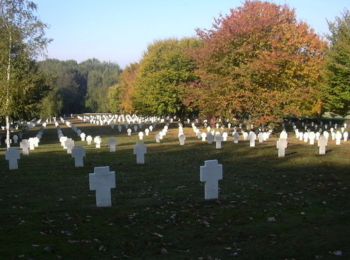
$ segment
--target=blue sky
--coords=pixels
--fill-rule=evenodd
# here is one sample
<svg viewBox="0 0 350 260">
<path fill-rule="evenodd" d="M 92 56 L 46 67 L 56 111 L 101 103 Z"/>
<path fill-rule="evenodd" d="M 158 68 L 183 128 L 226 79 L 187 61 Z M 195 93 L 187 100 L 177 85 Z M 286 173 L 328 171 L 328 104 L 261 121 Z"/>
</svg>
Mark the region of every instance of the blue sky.
<svg viewBox="0 0 350 260">
<path fill-rule="evenodd" d="M 242 5 L 243 0 L 69 0 L 34 0 L 38 5 L 38 15 L 42 21 L 48 24 L 47 36 L 54 40 L 48 47 L 47 54 L 49 58 L 55 58 L 63 60 L 74 59 L 80 62 L 89 58 L 95 57 L 102 61 L 116 62 L 123 67 L 130 63 L 139 61 L 149 44 L 157 40 L 173 37 L 179 38 L 195 36 L 195 28 L 210 29 L 214 19 L 221 14 L 228 14 L 230 9 Z M 327 20 L 332 21 L 346 9 L 350 9 L 350 0 L 276 0 L 271 2 L 286 4 L 295 9 L 298 19 L 305 21 L 321 35 L 328 34 Z"/>
</svg>

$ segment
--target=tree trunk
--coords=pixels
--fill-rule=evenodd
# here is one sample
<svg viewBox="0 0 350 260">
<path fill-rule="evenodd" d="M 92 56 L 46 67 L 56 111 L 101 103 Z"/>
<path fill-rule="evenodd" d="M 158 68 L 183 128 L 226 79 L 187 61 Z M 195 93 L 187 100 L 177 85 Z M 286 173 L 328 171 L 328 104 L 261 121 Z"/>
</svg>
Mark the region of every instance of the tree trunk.
<svg viewBox="0 0 350 260">
<path fill-rule="evenodd" d="M 10 88 L 11 70 L 11 62 L 12 44 L 12 34 L 10 30 L 9 32 L 9 47 L 7 73 L 7 82 L 6 87 L 7 85 L 6 92 L 6 113 L 9 114 L 9 110 L 10 94 L 9 95 Z M 8 114 L 6 117 L 6 142 L 7 148 L 10 148 L 10 118 Z"/>
</svg>

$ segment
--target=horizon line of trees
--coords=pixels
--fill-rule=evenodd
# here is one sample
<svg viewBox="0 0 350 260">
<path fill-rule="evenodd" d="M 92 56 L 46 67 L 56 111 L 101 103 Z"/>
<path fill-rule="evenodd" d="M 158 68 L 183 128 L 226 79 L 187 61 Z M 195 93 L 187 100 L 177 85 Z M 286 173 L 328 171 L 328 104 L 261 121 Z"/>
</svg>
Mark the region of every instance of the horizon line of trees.
<svg viewBox="0 0 350 260">
<path fill-rule="evenodd" d="M 210 29 L 197 30 L 197 37 L 180 39 L 163 39 L 150 44 L 139 62 L 131 64 L 122 70 L 118 64 L 91 59 L 79 63 L 73 60 L 63 61 L 52 59 L 37 62 L 35 54 L 45 47 L 51 40 L 45 38 L 44 30 L 46 26 L 33 15 L 36 6 L 31 0 L 0 0 L 0 62 L 0 100 L 0 118 L 24 119 L 35 116 L 47 117 L 73 113 L 92 112 L 135 113 L 146 115 L 175 115 L 181 117 L 199 116 L 205 118 L 213 117 L 247 119 L 259 124 L 265 124 L 274 121 L 279 121 L 285 117 L 320 116 L 326 111 L 344 115 L 350 110 L 350 12 L 346 11 L 329 24 L 330 34 L 327 39 L 320 38 L 306 22 L 298 21 L 294 10 L 287 6 L 257 0 L 247 1 L 241 6 L 232 10 L 228 15 L 218 17 Z M 25 19 L 31 20 L 39 28 L 32 35 L 28 34 L 26 26 Z M 8 61 L 12 61 L 11 68 L 13 73 L 8 77 Z M 17 11 L 26 6 L 23 12 Z M 24 23 L 16 23 L 22 19 Z"/>
</svg>

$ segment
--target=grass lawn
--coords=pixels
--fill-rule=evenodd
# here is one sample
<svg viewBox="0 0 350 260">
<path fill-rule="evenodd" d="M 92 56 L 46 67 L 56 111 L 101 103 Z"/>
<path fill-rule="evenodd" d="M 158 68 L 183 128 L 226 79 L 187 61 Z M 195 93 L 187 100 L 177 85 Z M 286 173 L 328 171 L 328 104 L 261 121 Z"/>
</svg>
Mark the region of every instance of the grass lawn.
<svg viewBox="0 0 350 260">
<path fill-rule="evenodd" d="M 350 142 L 337 146 L 331 140 L 325 157 L 317 155 L 317 147 L 302 143 L 290 135 L 286 158 L 277 158 L 276 141 L 275 137 L 255 148 L 249 148 L 248 142 L 233 143 L 232 138 L 223 145 L 223 150 L 215 150 L 215 144 L 210 145 L 197 139 L 190 128 L 184 129 L 187 137 L 185 146 L 178 146 L 177 129 L 171 129 L 161 144 L 155 144 L 154 133 L 144 139 L 148 149 L 145 165 L 137 165 L 133 150 L 137 135 L 130 137 L 106 126 L 100 127 L 75 122 L 76 126 L 88 134 L 101 136 L 104 141 L 100 150 L 81 142 L 71 129 L 61 126 L 63 133 L 88 149 L 84 168 L 74 168 L 74 161 L 59 145 L 56 129 L 51 125 L 45 130 L 39 147 L 28 156 L 21 156 L 19 170 L 9 171 L 4 155 L 4 145 L 0 151 L 0 259 L 122 259 L 126 258 L 147 259 L 325 259 L 350 258 Z M 89 190 L 88 175 L 97 166 L 109 166 L 117 174 L 117 188 L 112 191 L 112 208 L 95 208 L 95 193 Z M 220 183 L 220 200 L 204 201 L 204 186 L 199 180 L 199 167 L 211 159 L 218 159 L 223 166 L 223 179 Z M 115 153 L 110 153 L 106 144 L 109 136 L 117 136 L 119 144 Z M 36 128 L 25 134 L 33 137 L 40 129 Z"/>
</svg>

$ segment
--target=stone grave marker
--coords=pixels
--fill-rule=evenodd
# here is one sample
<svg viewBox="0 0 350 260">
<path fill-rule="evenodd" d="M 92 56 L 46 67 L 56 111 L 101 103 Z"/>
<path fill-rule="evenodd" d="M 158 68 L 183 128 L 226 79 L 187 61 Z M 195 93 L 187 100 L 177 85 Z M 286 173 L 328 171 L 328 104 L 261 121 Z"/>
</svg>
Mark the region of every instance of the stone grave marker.
<svg viewBox="0 0 350 260">
<path fill-rule="evenodd" d="M 201 141 L 204 142 L 206 141 L 207 135 L 205 132 L 202 132 L 201 135 Z"/>
<path fill-rule="evenodd" d="M 19 136 L 15 135 L 12 137 L 14 144 L 17 144 L 18 142 L 18 137 Z"/>
<path fill-rule="evenodd" d="M 13 170 L 18 169 L 18 161 L 20 158 L 20 151 L 15 147 L 12 147 L 8 148 L 5 154 L 5 159 L 9 161 L 9 170 Z"/>
<path fill-rule="evenodd" d="M 150 131 L 147 127 L 145 130 L 145 135 L 148 136 L 149 136 L 149 133 Z"/>
<path fill-rule="evenodd" d="M 138 134 L 139 140 L 142 141 L 144 137 L 144 134 L 141 130 Z"/>
<path fill-rule="evenodd" d="M 20 143 L 20 147 L 22 150 L 22 154 L 25 155 L 29 155 L 29 143 L 27 139 L 22 139 L 22 141 Z"/>
<path fill-rule="evenodd" d="M 212 144 L 214 140 L 214 136 L 210 131 L 209 133 L 208 131 L 207 136 L 206 138 L 208 143 L 211 144 Z"/>
<path fill-rule="evenodd" d="M 239 143 L 239 139 L 240 137 L 239 133 L 235 131 L 234 133 L 233 131 L 233 139 L 234 143 L 237 143 L 235 144 Z"/>
<path fill-rule="evenodd" d="M 340 131 L 337 131 L 335 135 L 336 145 L 340 145 L 341 144 L 342 134 Z"/>
<path fill-rule="evenodd" d="M 250 147 L 255 147 L 256 136 L 255 132 L 251 131 L 249 133 L 249 137 Z"/>
<path fill-rule="evenodd" d="M 324 155 L 326 154 L 327 138 L 323 135 L 322 134 L 319 138 L 318 143 L 319 151 L 319 155 Z"/>
<path fill-rule="evenodd" d="M 346 143 L 348 140 L 348 133 L 346 130 L 343 134 L 343 139 Z"/>
<path fill-rule="evenodd" d="M 214 140 L 216 144 L 216 149 L 222 149 L 222 143 L 223 139 L 220 133 L 218 132 L 217 131 L 214 137 Z"/>
<path fill-rule="evenodd" d="M 309 143 L 310 145 L 314 145 L 315 144 L 316 134 L 312 131 L 310 132 L 309 133 Z"/>
<path fill-rule="evenodd" d="M 184 145 L 185 143 L 186 138 L 184 134 L 180 134 L 178 138 L 179 140 L 180 145 Z"/>
<path fill-rule="evenodd" d="M 111 189 L 116 187 L 116 178 L 115 173 L 114 171 L 110 171 L 109 166 L 105 166 L 101 167 L 95 167 L 94 169 L 94 173 L 90 173 L 89 176 L 89 186 L 90 190 L 95 191 L 96 191 L 96 206 L 99 207 L 110 207 L 112 206 L 111 195 Z"/>
<path fill-rule="evenodd" d="M 115 138 L 111 137 L 109 140 L 109 144 L 108 142 L 109 146 L 110 152 L 115 152 L 116 150 L 116 148 L 117 142 Z"/>
<path fill-rule="evenodd" d="M 132 132 L 131 128 L 128 128 L 127 131 L 127 135 L 130 136 L 131 136 L 131 132 Z"/>
<path fill-rule="evenodd" d="M 134 147 L 134 155 L 136 155 L 136 163 L 139 164 L 144 164 L 145 162 L 145 156 L 144 156 L 147 152 L 147 148 L 143 142 L 138 142 Z"/>
<path fill-rule="evenodd" d="M 223 141 L 226 142 L 228 138 L 228 133 L 227 132 L 223 132 L 222 137 Z"/>
<path fill-rule="evenodd" d="M 86 141 L 88 145 L 91 145 L 93 139 L 91 135 L 89 135 L 86 137 Z"/>
<path fill-rule="evenodd" d="M 75 161 L 75 167 L 84 167 L 84 157 L 86 156 L 86 152 L 84 148 L 80 146 L 74 146 L 71 152 L 71 154 Z"/>
<path fill-rule="evenodd" d="M 276 146 L 277 150 L 278 148 L 278 157 L 285 157 L 285 151 L 287 147 L 287 139 L 281 138 L 277 141 Z"/>
<path fill-rule="evenodd" d="M 84 132 L 80 134 L 81 141 L 85 141 L 86 135 Z"/>
<path fill-rule="evenodd" d="M 223 176 L 223 171 L 222 166 L 220 163 L 219 165 L 217 160 L 209 160 L 205 161 L 204 166 L 200 166 L 200 181 L 205 183 L 204 194 L 204 196 L 205 200 L 216 199 L 218 199 L 218 195 L 219 189 L 218 184 L 219 180 L 222 180 Z"/>
<path fill-rule="evenodd" d="M 100 136 L 95 136 L 94 139 L 95 147 L 98 149 L 102 148 L 101 147 L 102 140 Z"/>
<path fill-rule="evenodd" d="M 65 145 L 67 149 L 67 153 L 70 154 L 72 153 L 72 149 L 73 149 L 75 144 L 73 139 L 69 138 L 65 141 Z"/>
</svg>

